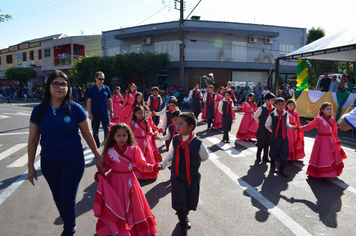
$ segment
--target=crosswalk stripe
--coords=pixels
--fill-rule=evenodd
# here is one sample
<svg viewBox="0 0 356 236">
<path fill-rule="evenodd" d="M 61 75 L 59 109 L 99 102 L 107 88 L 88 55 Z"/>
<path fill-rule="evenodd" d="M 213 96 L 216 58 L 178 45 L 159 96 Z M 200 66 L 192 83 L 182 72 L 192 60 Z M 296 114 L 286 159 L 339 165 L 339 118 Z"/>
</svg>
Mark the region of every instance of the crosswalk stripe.
<svg viewBox="0 0 356 236">
<path fill-rule="evenodd" d="M 12 154 L 16 152 L 27 145 L 27 143 L 22 143 L 18 144 L 1 153 L 0 154 L 0 161 L 4 159 Z"/>
<path fill-rule="evenodd" d="M 0 136 L 7 136 L 16 135 L 20 135 L 29 134 L 29 132 L 19 132 L 15 133 L 0 133 Z"/>
<path fill-rule="evenodd" d="M 27 171 L 26 171 L 18 178 L 8 187 L 0 194 L 0 205 L 18 188 L 28 177 L 27 173 L 29 172 Z M 36 170 L 39 168 L 40 164 L 40 160 L 34 164 L 34 166 Z"/>
<path fill-rule="evenodd" d="M 87 147 L 84 151 L 85 164 L 87 164 L 92 163 L 92 162 L 94 159 L 95 158 L 91 150 L 89 150 L 91 149 Z"/>
<path fill-rule="evenodd" d="M 28 163 L 28 155 L 27 153 L 25 154 L 21 157 L 6 167 L 14 168 L 15 167 L 22 167 Z M 41 148 L 39 145 L 36 152 L 36 155 L 34 156 L 36 156 L 40 153 L 41 149 Z"/>
<path fill-rule="evenodd" d="M 10 118 L 10 116 L 0 115 L 0 119 Z"/>
<path fill-rule="evenodd" d="M 219 139 L 212 137 L 208 137 L 207 140 L 209 141 L 220 148 L 225 151 L 230 155 L 235 158 L 240 157 L 245 157 L 245 155 L 229 145 L 221 142 Z"/>
<path fill-rule="evenodd" d="M 228 167 L 222 163 L 218 160 L 218 156 L 209 150 L 209 160 L 228 176 L 232 180 L 241 188 L 248 193 L 251 197 L 255 199 L 259 202 L 272 214 L 277 218 L 289 229 L 297 236 L 304 236 L 311 235 L 310 233 L 286 214 L 279 208 L 267 199 L 260 193 L 237 175 Z"/>
</svg>

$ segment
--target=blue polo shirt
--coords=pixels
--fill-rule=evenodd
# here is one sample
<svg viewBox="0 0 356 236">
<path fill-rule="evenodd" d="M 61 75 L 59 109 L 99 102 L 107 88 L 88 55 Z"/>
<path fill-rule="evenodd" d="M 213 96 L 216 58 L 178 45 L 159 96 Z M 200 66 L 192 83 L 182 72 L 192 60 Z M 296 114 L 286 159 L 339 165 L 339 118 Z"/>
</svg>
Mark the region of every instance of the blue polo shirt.
<svg viewBox="0 0 356 236">
<path fill-rule="evenodd" d="M 38 125 L 40 136 L 41 154 L 41 158 L 55 158 L 66 157 L 82 153 L 82 149 L 81 138 L 78 131 L 78 124 L 85 121 L 88 118 L 82 106 L 76 103 L 72 102 L 71 112 L 70 114 L 66 108 L 66 104 L 62 105 L 55 112 L 49 104 L 43 120 L 38 124 L 34 121 L 40 107 L 40 104 L 36 105 L 33 110 L 31 115 L 30 122 L 34 124 Z"/>
<path fill-rule="evenodd" d="M 91 108 L 91 112 L 94 116 L 97 115 L 106 115 L 110 114 L 109 108 L 108 105 L 108 99 L 112 97 L 111 92 L 109 87 L 105 85 L 103 85 L 101 89 L 98 88 L 96 84 L 93 84 L 95 85 L 89 87 L 87 93 L 87 99 L 91 99 L 92 103 Z"/>
</svg>

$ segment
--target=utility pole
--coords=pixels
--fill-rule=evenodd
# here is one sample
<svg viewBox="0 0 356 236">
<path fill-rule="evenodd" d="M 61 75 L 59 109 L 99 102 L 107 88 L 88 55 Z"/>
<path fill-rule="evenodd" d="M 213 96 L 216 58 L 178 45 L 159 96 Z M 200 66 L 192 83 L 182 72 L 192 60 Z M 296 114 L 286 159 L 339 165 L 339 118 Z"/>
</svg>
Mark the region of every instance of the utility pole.
<svg viewBox="0 0 356 236">
<path fill-rule="evenodd" d="M 179 69 L 179 73 L 180 79 L 179 77 L 180 85 L 184 88 L 186 88 L 186 85 L 184 79 L 184 46 L 185 48 L 184 39 L 184 18 L 183 14 L 184 10 L 184 0 L 175 0 L 176 2 L 179 1 L 180 5 L 180 9 L 179 7 L 180 13 L 180 19 L 179 26 L 180 36 L 179 40 L 180 46 L 180 58 Z"/>
</svg>

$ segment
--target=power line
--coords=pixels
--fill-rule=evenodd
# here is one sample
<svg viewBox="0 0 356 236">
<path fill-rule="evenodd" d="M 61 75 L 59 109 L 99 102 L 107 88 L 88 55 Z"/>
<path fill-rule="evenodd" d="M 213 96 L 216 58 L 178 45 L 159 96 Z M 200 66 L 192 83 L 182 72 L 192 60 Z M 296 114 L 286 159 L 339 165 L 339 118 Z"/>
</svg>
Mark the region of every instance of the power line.
<svg viewBox="0 0 356 236">
<path fill-rule="evenodd" d="M 186 21 L 192 13 L 200 3 L 202 0 L 199 0 L 199 1 L 189 14 L 185 20 Z M 184 0 L 180 0 L 182 1 Z"/>
</svg>

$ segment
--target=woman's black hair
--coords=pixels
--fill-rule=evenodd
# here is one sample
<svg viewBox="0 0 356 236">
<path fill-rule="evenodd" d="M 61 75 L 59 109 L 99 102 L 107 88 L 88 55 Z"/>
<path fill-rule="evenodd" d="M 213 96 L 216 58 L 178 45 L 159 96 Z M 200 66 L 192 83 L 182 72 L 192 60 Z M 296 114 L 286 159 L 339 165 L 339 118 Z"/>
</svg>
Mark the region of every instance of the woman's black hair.
<svg viewBox="0 0 356 236">
<path fill-rule="evenodd" d="M 62 102 L 61 106 L 66 103 L 67 113 L 71 113 L 71 102 L 73 101 L 72 96 L 70 90 L 70 82 L 66 74 L 63 72 L 59 70 L 55 70 L 52 74 L 49 75 L 44 91 L 44 97 L 42 101 L 37 114 L 35 118 L 35 123 L 40 124 L 42 120 L 43 120 L 47 110 L 47 108 L 50 103 L 51 99 L 50 86 L 53 80 L 59 77 L 64 78 L 67 83 L 68 88 L 67 89 L 67 93 Z"/>
</svg>

